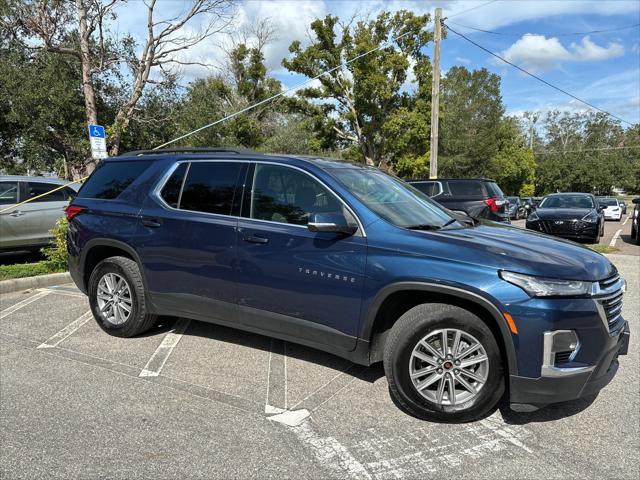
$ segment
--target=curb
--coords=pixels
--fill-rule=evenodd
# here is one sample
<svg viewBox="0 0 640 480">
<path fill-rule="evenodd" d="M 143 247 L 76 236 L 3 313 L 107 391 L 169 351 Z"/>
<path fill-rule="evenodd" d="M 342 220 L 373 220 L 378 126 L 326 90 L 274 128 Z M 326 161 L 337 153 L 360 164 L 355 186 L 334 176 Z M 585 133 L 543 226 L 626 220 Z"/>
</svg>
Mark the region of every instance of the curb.
<svg viewBox="0 0 640 480">
<path fill-rule="evenodd" d="M 69 272 L 64 272 L 62 273 L 58 273 L 21 278 L 0 281 L 0 294 L 9 293 L 34 288 L 44 287 L 73 282 Z"/>
</svg>

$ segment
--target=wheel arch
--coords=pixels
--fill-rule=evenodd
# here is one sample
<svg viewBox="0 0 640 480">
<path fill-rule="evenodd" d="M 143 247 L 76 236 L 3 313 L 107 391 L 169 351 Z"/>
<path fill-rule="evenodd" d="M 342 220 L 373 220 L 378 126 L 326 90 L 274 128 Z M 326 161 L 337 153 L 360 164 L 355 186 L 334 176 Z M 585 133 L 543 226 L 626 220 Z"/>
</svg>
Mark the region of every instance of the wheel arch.
<svg viewBox="0 0 640 480">
<path fill-rule="evenodd" d="M 501 310 L 495 303 L 481 294 L 462 288 L 446 285 L 424 282 L 399 282 L 387 286 L 380 291 L 373 300 L 365 318 L 361 331 L 361 338 L 368 341 L 370 349 L 369 355 L 370 363 L 374 363 L 381 360 L 387 333 L 402 314 L 417 305 L 424 303 L 447 303 L 464 308 L 479 316 L 492 330 L 503 354 L 507 373 L 511 375 L 517 375 L 517 363 L 514 345 L 514 340 Z"/>
<path fill-rule="evenodd" d="M 133 259 L 138 265 L 146 291 L 146 280 L 140 259 L 135 249 L 125 242 L 117 240 L 105 238 L 93 238 L 85 244 L 80 260 L 80 264 L 82 267 L 82 280 L 85 293 L 88 288 L 88 281 L 93 270 L 98 263 L 106 258 L 114 256 L 122 256 Z"/>
</svg>

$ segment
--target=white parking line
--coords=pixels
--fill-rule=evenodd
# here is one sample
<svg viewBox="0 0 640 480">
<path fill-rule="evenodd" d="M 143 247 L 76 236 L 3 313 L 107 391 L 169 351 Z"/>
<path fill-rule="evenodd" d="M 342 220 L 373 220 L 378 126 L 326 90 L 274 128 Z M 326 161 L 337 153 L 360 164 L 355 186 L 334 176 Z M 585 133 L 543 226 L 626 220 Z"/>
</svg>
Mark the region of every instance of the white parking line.
<svg viewBox="0 0 640 480">
<path fill-rule="evenodd" d="M 630 215 L 627 215 L 623 223 L 622 222 L 622 226 L 626 225 L 626 224 L 628 221 L 630 217 Z"/>
<path fill-rule="evenodd" d="M 49 291 L 42 291 L 37 293 L 18 303 L 0 312 L 0 319 L 4 318 L 18 310 L 43 297 L 49 294 Z"/>
<path fill-rule="evenodd" d="M 154 377 L 159 376 L 161 371 L 172 352 L 182 337 L 185 331 L 188 327 L 190 323 L 190 320 L 180 318 L 176 323 L 173 329 L 165 336 L 163 340 L 140 373 L 138 377 Z"/>
<path fill-rule="evenodd" d="M 612 247 L 614 247 L 616 242 L 618 239 L 622 231 L 622 229 L 618 229 L 620 230 L 617 230 L 611 241 L 609 246 Z"/>
<path fill-rule="evenodd" d="M 68 325 L 63 329 L 38 346 L 37 349 L 48 348 L 52 348 L 56 347 L 56 346 L 75 332 L 82 326 L 90 320 L 93 316 L 92 311 L 90 310 Z"/>
</svg>

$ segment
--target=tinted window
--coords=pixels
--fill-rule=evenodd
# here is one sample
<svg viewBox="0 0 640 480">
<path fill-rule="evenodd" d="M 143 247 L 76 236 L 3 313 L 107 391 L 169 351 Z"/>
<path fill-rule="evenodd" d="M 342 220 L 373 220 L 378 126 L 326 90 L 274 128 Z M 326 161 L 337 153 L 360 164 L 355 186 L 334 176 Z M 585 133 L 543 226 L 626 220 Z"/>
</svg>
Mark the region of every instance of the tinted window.
<svg viewBox="0 0 640 480">
<path fill-rule="evenodd" d="M 473 196 L 484 197 L 485 193 L 481 182 L 475 181 L 462 181 L 455 180 L 451 181 L 448 181 L 449 191 L 452 196 Z"/>
<path fill-rule="evenodd" d="M 78 198 L 115 199 L 141 174 L 148 168 L 151 162 L 147 161 L 108 161 L 100 164 L 81 189 L 78 194 Z"/>
<path fill-rule="evenodd" d="M 18 182 L 0 182 L 0 205 L 10 205 L 18 203 Z"/>
<path fill-rule="evenodd" d="M 486 188 L 488 192 L 491 197 L 504 197 L 504 194 L 500 188 L 496 183 L 492 182 L 484 182 Z"/>
<path fill-rule="evenodd" d="M 555 196 L 545 197 L 540 204 L 538 208 L 594 208 L 593 202 L 591 197 L 582 195 L 564 195 L 562 196 Z"/>
<path fill-rule="evenodd" d="M 412 183 L 412 186 L 430 197 L 438 196 L 442 191 L 442 187 L 440 182 L 422 182 L 418 183 Z"/>
<path fill-rule="evenodd" d="M 180 201 L 180 209 L 227 215 L 231 213 L 234 198 L 234 194 L 239 174 L 242 168 L 243 164 L 239 162 L 192 162 L 189 169 Z"/>
<path fill-rule="evenodd" d="M 60 185 L 56 184 L 40 182 L 28 182 L 27 187 L 27 198 L 32 198 L 50 191 L 56 188 L 60 187 Z M 68 188 L 66 187 L 32 201 L 35 203 L 38 202 L 53 202 L 68 201 L 69 199 Z"/>
<path fill-rule="evenodd" d="M 187 163 L 181 163 L 175 170 L 164 186 L 161 192 L 161 196 L 166 203 L 173 208 L 179 208 L 180 195 L 185 173 L 189 164 Z"/>
<path fill-rule="evenodd" d="M 250 218 L 300 225 L 306 225 L 311 214 L 321 212 L 342 212 L 342 205 L 336 197 L 320 184 L 307 174 L 291 168 L 272 165 L 256 164 L 250 204 Z"/>
<path fill-rule="evenodd" d="M 507 197 L 507 199 L 511 204 L 515 204 L 519 202 L 519 198 L 517 197 Z"/>
</svg>

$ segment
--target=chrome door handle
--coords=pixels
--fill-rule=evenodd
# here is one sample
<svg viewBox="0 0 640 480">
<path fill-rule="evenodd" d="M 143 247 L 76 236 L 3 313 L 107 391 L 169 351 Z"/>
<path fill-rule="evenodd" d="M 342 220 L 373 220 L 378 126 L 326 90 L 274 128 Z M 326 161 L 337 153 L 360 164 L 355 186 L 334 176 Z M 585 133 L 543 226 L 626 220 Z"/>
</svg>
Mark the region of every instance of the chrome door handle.
<svg viewBox="0 0 640 480">
<path fill-rule="evenodd" d="M 9 215 L 12 217 L 19 217 L 25 215 L 25 212 L 19 211 L 18 210 L 11 212 Z"/>
</svg>

